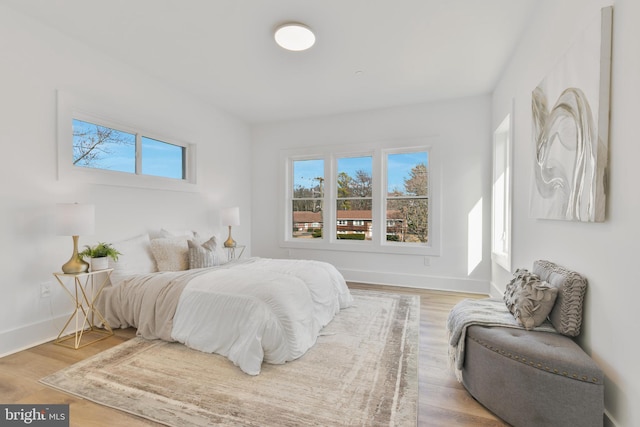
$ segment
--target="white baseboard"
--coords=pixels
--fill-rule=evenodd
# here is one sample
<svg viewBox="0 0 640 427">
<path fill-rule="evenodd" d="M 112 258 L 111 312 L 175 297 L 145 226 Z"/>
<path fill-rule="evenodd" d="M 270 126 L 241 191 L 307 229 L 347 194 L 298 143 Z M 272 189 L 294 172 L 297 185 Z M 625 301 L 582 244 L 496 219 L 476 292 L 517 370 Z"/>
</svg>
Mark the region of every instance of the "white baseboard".
<svg viewBox="0 0 640 427">
<path fill-rule="evenodd" d="M 59 332 L 56 328 L 57 324 L 61 328 L 70 316 L 70 312 L 54 318 L 30 324 L 13 330 L 5 331 L 0 333 L 0 358 L 35 346 L 53 340 L 58 336 Z"/>
<path fill-rule="evenodd" d="M 464 278 L 436 276 L 418 275 L 412 274 L 377 272 L 353 269 L 339 269 L 347 281 L 366 283 L 371 284 L 399 286 L 423 289 L 439 290 L 483 294 L 489 294 L 489 281 Z"/>
</svg>

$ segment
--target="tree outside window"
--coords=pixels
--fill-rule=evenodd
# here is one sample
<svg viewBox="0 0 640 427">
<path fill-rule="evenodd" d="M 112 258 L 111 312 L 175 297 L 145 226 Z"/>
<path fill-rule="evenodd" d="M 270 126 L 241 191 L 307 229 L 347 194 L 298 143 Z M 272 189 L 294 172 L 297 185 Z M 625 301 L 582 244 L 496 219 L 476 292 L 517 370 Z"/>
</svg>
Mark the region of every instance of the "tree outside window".
<svg viewBox="0 0 640 427">
<path fill-rule="evenodd" d="M 425 150 L 416 152 L 387 154 L 387 190 L 386 215 L 387 219 L 386 240 L 410 243 L 428 243 L 428 235 L 428 154 Z"/>
</svg>

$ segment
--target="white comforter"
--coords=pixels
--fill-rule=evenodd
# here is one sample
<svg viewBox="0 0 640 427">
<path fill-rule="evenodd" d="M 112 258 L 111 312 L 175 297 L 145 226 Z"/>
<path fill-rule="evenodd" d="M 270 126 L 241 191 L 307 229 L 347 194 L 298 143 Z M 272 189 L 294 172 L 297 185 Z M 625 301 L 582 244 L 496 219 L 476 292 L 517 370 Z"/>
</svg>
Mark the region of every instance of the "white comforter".
<svg viewBox="0 0 640 427">
<path fill-rule="evenodd" d="M 136 326 L 139 334 L 151 338 L 168 338 L 155 331 L 169 328 L 171 339 L 198 350 L 224 355 L 248 374 L 255 375 L 260 373 L 262 362 L 279 364 L 299 358 L 315 343 L 320 331 L 341 309 L 351 305 L 352 297 L 341 274 L 331 264 L 315 261 L 263 259 L 255 258 L 250 260 L 190 273 L 164 273 L 157 273 L 122 282 L 114 288 L 124 288 L 105 292 L 105 316 L 112 327 Z M 170 295 L 170 290 L 147 291 L 149 284 L 161 280 L 170 283 L 180 277 L 187 277 L 174 311 L 156 306 L 165 295 Z M 128 292 L 125 288 L 141 284 L 136 292 Z"/>
</svg>

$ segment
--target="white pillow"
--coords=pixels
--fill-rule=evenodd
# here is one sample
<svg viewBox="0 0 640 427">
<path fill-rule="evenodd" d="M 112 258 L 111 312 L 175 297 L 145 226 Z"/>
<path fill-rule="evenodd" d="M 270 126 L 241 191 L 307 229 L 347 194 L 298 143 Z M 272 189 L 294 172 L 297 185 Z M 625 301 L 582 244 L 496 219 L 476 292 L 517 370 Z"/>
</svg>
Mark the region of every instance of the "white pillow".
<svg viewBox="0 0 640 427">
<path fill-rule="evenodd" d="M 197 234 L 195 231 L 189 230 L 168 230 L 162 227 L 155 238 L 162 238 L 181 237 L 185 237 L 189 239 L 193 239 Z"/>
<path fill-rule="evenodd" d="M 188 239 L 185 235 L 184 237 L 172 237 L 151 239 L 151 251 L 156 262 L 158 271 L 180 271 L 189 269 L 189 256 Z"/>
<path fill-rule="evenodd" d="M 189 267 L 190 269 L 211 267 L 219 265 L 221 263 L 216 253 L 215 248 L 216 244 L 215 237 L 212 238 L 201 244 L 197 241 L 192 240 L 188 240 L 188 247 Z"/>
<path fill-rule="evenodd" d="M 133 274 L 139 274 L 156 272 L 157 268 L 156 263 L 150 249 L 150 240 L 148 234 L 143 234 L 132 238 L 113 243 L 113 247 L 121 253 L 118 258 L 117 263 L 110 259 L 109 260 L 110 267 L 114 269 L 110 277 L 112 284 L 116 284 L 126 277 Z"/>
<path fill-rule="evenodd" d="M 215 254 L 217 265 L 225 264 L 229 261 L 228 257 L 228 253 L 222 244 L 223 240 L 218 237 L 215 233 L 209 240 L 213 245 L 213 250 Z M 195 242 L 203 242 L 204 239 L 200 237 L 198 233 L 194 231 L 194 238 Z"/>
</svg>

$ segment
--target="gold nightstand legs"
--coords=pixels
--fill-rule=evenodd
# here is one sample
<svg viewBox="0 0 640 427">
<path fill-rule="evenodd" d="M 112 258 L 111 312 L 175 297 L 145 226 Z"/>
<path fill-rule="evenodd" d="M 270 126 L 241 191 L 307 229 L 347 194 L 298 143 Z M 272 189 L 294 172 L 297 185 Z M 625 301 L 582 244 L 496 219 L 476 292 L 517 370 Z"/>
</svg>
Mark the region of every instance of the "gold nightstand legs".
<svg viewBox="0 0 640 427">
<path fill-rule="evenodd" d="M 55 344 L 74 349 L 78 349 L 109 337 L 113 335 L 113 330 L 103 316 L 95 306 L 95 303 L 107 282 L 110 276 L 112 269 L 83 273 L 75 274 L 53 273 L 60 284 L 75 304 L 75 309 L 61 330 L 55 341 Z M 68 289 L 63 280 L 64 277 L 72 277 L 74 282 L 74 294 Z M 75 332 L 65 336 L 63 336 L 71 321 L 75 319 Z M 104 280 L 96 287 L 94 283 L 94 278 L 99 274 L 104 274 Z M 103 328 L 96 327 L 96 320 L 102 324 Z M 82 343 L 83 338 L 89 338 L 89 341 Z M 83 284 L 81 279 L 85 279 Z"/>
</svg>

